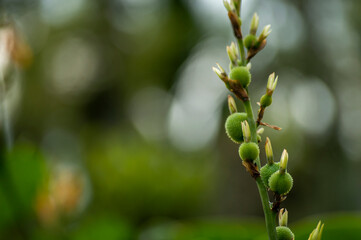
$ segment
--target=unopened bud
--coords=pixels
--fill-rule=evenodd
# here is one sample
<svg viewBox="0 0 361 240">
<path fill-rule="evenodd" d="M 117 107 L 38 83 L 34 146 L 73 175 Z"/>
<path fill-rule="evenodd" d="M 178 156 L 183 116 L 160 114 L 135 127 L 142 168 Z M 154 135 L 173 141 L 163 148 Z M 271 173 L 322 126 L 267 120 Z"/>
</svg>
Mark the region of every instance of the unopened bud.
<svg viewBox="0 0 361 240">
<path fill-rule="evenodd" d="M 228 95 L 228 105 L 230 113 L 231 114 L 235 113 L 237 112 L 237 108 L 236 103 L 234 99 L 231 95 Z"/>
<path fill-rule="evenodd" d="M 257 29 L 258 29 L 259 21 L 259 17 L 257 13 L 254 13 L 251 23 L 250 32 L 251 35 L 256 35 Z"/>
<path fill-rule="evenodd" d="M 275 75 L 275 73 L 274 73 L 270 74 L 270 75 L 268 79 L 267 87 L 267 91 L 268 95 L 272 95 L 272 94 L 274 91 L 277 85 L 278 80 L 278 76 Z"/>
<path fill-rule="evenodd" d="M 212 67 L 212 69 L 218 76 L 223 82 L 227 76 L 224 69 L 217 63 L 216 64 L 218 68 L 214 67 Z"/>
<path fill-rule="evenodd" d="M 268 37 L 271 32 L 271 25 L 266 25 L 268 26 L 265 26 L 260 35 L 258 39 L 258 40 L 260 43 Z"/>
<path fill-rule="evenodd" d="M 288 153 L 286 149 L 284 149 L 284 150 L 281 157 L 280 162 L 280 172 L 282 173 L 286 172 L 287 168 L 288 160 Z"/>
<path fill-rule="evenodd" d="M 266 141 L 265 147 L 266 157 L 269 164 L 273 164 L 274 162 L 273 152 L 271 142 L 269 138 L 267 136 Z"/>
<path fill-rule="evenodd" d="M 286 227 L 288 223 L 288 211 L 284 208 L 282 208 L 279 213 L 279 226 L 284 226 Z"/>
<path fill-rule="evenodd" d="M 257 134 L 261 135 L 262 134 L 264 133 L 264 128 L 260 128 L 257 130 Z"/>
<path fill-rule="evenodd" d="M 223 0 L 224 7 L 225 7 L 227 11 L 232 11 L 231 7 L 228 1 L 227 0 Z"/>
<path fill-rule="evenodd" d="M 317 226 L 312 232 L 310 235 L 308 240 L 321 240 L 322 236 L 323 228 L 324 228 L 324 224 L 323 223 L 322 225 L 320 220 Z"/>
<path fill-rule="evenodd" d="M 245 141 L 246 142 L 250 142 L 251 137 L 251 133 L 249 125 L 247 121 L 243 121 L 242 123 L 242 127 L 243 137 Z"/>
<path fill-rule="evenodd" d="M 236 46 L 234 42 L 232 42 L 230 46 L 227 46 L 227 53 L 231 62 L 232 62 L 233 66 L 237 66 L 237 62 L 238 58 L 237 50 Z"/>
</svg>

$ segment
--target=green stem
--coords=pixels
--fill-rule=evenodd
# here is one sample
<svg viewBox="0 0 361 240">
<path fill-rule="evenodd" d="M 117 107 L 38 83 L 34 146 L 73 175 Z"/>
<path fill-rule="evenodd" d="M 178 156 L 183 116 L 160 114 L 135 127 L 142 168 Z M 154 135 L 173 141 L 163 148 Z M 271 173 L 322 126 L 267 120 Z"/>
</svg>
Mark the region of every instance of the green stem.
<svg viewBox="0 0 361 240">
<path fill-rule="evenodd" d="M 265 217 L 266 226 L 269 238 L 269 240 L 277 240 L 276 225 L 276 214 L 272 211 L 267 190 L 260 177 L 256 177 L 256 181 L 259 192 L 262 204 Z M 253 114 L 253 110 L 249 99 L 248 101 L 244 101 L 244 104 L 245 110 L 247 114 L 247 120 L 250 127 L 251 133 L 251 141 L 257 143 L 257 138 L 256 125 Z M 257 157 L 256 162 L 257 166 L 260 168 L 261 166 L 259 157 Z"/>
<path fill-rule="evenodd" d="M 241 58 L 241 66 L 245 66 L 247 64 L 246 62 L 245 55 L 245 51 L 243 43 L 243 40 L 241 39 L 237 39 L 238 43 L 239 50 Z"/>
<path fill-rule="evenodd" d="M 270 208 L 269 197 L 266 188 L 260 177 L 257 177 L 256 180 L 257 185 L 262 203 L 264 213 L 265 217 L 265 221 L 268 235 L 269 236 L 269 240 L 277 240 L 276 225 L 276 213 L 272 211 L 271 206 Z"/>
</svg>

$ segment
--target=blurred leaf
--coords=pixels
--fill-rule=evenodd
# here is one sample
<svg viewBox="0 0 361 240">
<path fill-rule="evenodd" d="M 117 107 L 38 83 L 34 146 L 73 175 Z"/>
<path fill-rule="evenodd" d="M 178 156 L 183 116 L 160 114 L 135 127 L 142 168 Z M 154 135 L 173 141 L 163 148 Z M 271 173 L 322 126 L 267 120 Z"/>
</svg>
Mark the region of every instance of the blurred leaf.
<svg viewBox="0 0 361 240">
<path fill-rule="evenodd" d="M 124 222 L 116 218 L 111 217 L 107 216 L 97 217 L 93 216 L 92 218 L 85 221 L 75 232 L 71 238 L 73 240 L 97 240 L 101 239 L 112 240 L 127 240 L 131 239 L 131 230 L 129 226 Z"/>
<path fill-rule="evenodd" d="M 211 162 L 211 159 L 204 156 L 180 154 L 170 149 L 160 148 L 145 143 L 141 141 L 126 141 L 116 138 L 107 136 L 102 138 L 102 142 L 96 143 L 88 157 L 88 165 L 95 189 L 98 194 L 95 197 L 97 207 L 106 208 L 110 208 L 119 212 L 124 216 L 135 221 L 142 221 L 157 216 L 165 216 L 177 218 L 184 217 L 196 214 L 201 205 L 202 200 L 207 194 L 207 188 L 210 186 L 212 178 L 209 173 L 209 168 L 202 159 Z"/>
<path fill-rule="evenodd" d="M 46 167 L 44 159 L 40 152 L 34 147 L 30 145 L 18 145 L 7 155 L 5 164 L 6 166 L 7 173 L 9 177 L 9 185 L 7 190 L 12 197 L 12 203 L 15 204 L 18 211 L 20 215 L 29 213 L 33 209 L 34 203 L 35 198 L 38 190 L 42 185 L 46 175 Z"/>
<path fill-rule="evenodd" d="M 222 221 L 214 221 L 209 220 L 205 221 L 187 224 L 182 224 L 178 223 L 158 225 L 147 230 L 141 235 L 141 239 L 154 240 L 249 240 L 253 239 L 257 236 L 264 233 L 266 230 L 263 225 L 262 221 L 246 220 L 248 221 L 228 221 L 230 220 Z"/>
<path fill-rule="evenodd" d="M 4 184 L 2 183 L 0 187 L 0 229 L 3 229 L 7 224 L 12 222 L 14 218 L 14 216 L 13 207 L 9 201 L 10 200 L 8 195 L 6 193 L 3 186 Z"/>
</svg>

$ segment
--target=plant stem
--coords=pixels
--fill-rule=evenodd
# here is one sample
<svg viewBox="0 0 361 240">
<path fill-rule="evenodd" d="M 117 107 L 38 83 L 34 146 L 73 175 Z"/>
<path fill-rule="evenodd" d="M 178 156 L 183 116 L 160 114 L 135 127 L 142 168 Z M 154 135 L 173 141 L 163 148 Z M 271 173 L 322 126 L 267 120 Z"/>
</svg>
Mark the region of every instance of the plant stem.
<svg viewBox="0 0 361 240">
<path fill-rule="evenodd" d="M 266 226 L 269 238 L 269 240 L 277 240 L 276 225 L 276 214 L 272 211 L 267 190 L 262 181 L 260 177 L 259 176 L 255 179 L 258 188 L 262 204 L 265 217 Z M 250 127 L 251 133 L 251 141 L 257 143 L 257 138 L 256 125 L 253 114 L 253 110 L 251 105 L 250 100 L 248 100 L 243 102 L 244 104 L 245 110 L 247 114 L 247 120 Z M 257 157 L 256 162 L 256 163 L 259 169 L 261 166 L 259 157 Z"/>
<path fill-rule="evenodd" d="M 241 66 L 245 66 L 247 64 L 246 62 L 245 55 L 245 51 L 243 43 L 243 39 L 237 39 L 239 49 L 241 58 Z"/>
</svg>

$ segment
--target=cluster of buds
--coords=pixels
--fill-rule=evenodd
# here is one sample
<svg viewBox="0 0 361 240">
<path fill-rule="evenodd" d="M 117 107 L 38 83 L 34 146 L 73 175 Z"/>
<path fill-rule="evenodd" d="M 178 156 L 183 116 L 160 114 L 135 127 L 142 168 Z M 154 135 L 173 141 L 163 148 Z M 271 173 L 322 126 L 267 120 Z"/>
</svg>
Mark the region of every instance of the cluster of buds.
<svg viewBox="0 0 361 240">
<path fill-rule="evenodd" d="M 228 136 L 232 141 L 239 145 L 239 155 L 245 168 L 256 181 L 259 189 L 265 214 L 269 236 L 273 240 L 294 240 L 294 235 L 291 230 L 287 227 L 288 217 L 288 212 L 284 209 L 280 209 L 280 205 L 286 198 L 293 186 L 293 177 L 287 172 L 288 158 L 289 160 L 288 152 L 284 150 L 279 162 L 275 163 L 270 138 L 266 139 L 265 148 L 267 163 L 262 167 L 259 156 L 260 150 L 258 145 L 261 141 L 260 135 L 264 132 L 264 128 L 259 128 L 260 124 L 280 131 L 279 127 L 262 122 L 265 109 L 272 104 L 272 96 L 278 81 L 278 77 L 273 73 L 269 76 L 267 86 L 266 94 L 261 97 L 260 102 L 260 109 L 258 113 L 258 118 L 254 120 L 252 108 L 248 94 L 248 88 L 251 82 L 252 78 L 250 71 L 251 67 L 250 60 L 260 51 L 265 47 L 269 35 L 271 31 L 270 25 L 265 26 L 261 33 L 257 37 L 257 32 L 259 24 L 259 18 L 256 12 L 253 16 L 249 33 L 244 39 L 241 30 L 242 22 L 240 18 L 240 8 L 241 0 L 224 0 L 223 2 L 226 9 L 237 41 L 230 44 L 227 48 L 227 54 L 230 60 L 230 69 L 229 76 L 226 72 L 219 64 L 213 70 L 235 96 L 244 103 L 245 112 L 237 112 L 237 106 L 235 100 L 232 96 L 228 95 L 228 105 L 230 114 L 225 123 L 225 129 Z M 320 240 L 322 227 L 318 226 L 311 235 L 309 240 Z M 275 199 L 270 206 L 269 202 L 268 191 L 273 192 Z M 273 217 L 279 210 L 279 226 L 276 228 L 276 223 Z"/>
<path fill-rule="evenodd" d="M 283 197 L 289 193 L 292 188 L 293 184 L 293 180 L 291 175 L 287 172 L 288 156 L 288 151 L 284 150 L 281 157 L 280 162 L 276 163 L 274 161 L 273 152 L 270 139 L 267 138 L 265 146 L 266 157 L 267 159 L 267 164 L 262 167 L 260 171 L 260 175 L 263 182 L 266 187 L 276 194 L 281 197 L 280 200 L 286 199 Z"/>
<path fill-rule="evenodd" d="M 256 12 L 254 14 L 251 23 L 250 27 L 250 31 L 248 35 L 244 38 L 244 45 L 248 51 L 247 54 L 247 61 L 248 61 L 252 58 L 266 46 L 267 40 L 266 40 L 269 35 L 270 35 L 271 31 L 271 25 L 269 25 L 265 26 L 259 36 L 257 38 L 257 32 L 259 24 L 259 17 Z"/>
</svg>

